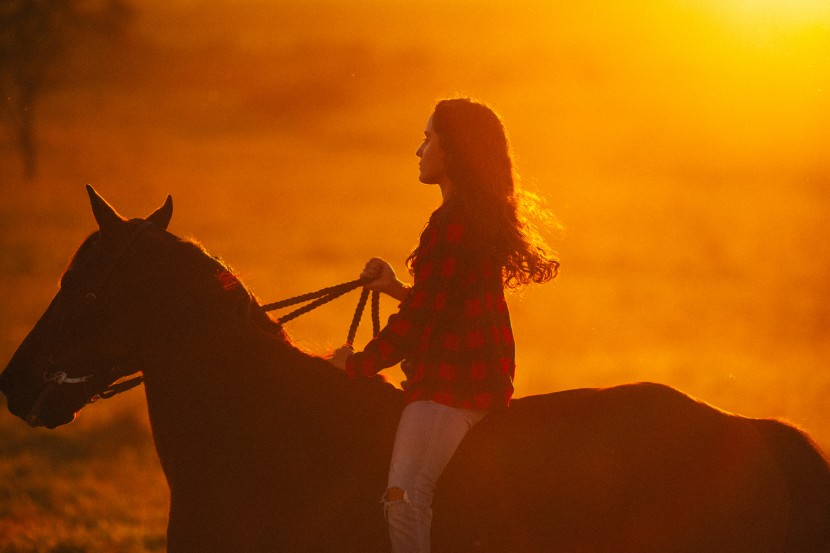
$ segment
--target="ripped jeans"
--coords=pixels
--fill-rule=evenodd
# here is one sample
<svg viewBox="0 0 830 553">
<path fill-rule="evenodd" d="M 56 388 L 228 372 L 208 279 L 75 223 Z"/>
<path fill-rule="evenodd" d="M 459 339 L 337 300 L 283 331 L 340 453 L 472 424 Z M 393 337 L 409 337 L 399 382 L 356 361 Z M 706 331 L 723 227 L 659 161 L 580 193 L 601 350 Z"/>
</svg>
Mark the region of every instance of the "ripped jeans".
<svg viewBox="0 0 830 553">
<path fill-rule="evenodd" d="M 429 401 L 415 401 L 405 407 L 398 425 L 390 467 L 387 492 L 384 496 L 384 505 L 393 553 L 428 553 L 430 549 L 431 505 L 436 483 L 467 432 L 487 414 L 488 410 L 470 410 L 455 408 Z M 395 488 L 403 491 L 402 499 L 389 499 L 389 490 Z"/>
</svg>

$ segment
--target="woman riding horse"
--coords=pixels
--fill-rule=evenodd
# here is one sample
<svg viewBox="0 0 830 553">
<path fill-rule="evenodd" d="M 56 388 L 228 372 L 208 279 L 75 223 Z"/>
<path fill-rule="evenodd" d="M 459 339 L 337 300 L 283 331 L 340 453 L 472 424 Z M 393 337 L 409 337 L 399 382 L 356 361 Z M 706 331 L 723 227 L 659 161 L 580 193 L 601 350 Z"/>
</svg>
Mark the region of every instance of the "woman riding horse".
<svg viewBox="0 0 830 553">
<path fill-rule="evenodd" d="M 353 353 L 348 346 L 337 350 L 330 361 L 351 376 L 373 376 L 379 371 L 403 361 L 406 405 L 397 428 L 384 503 L 393 553 L 429 553 L 433 495 L 437 481 L 467 432 L 492 409 L 506 408 L 512 395 L 515 360 L 513 335 L 503 289 L 533 282 L 542 283 L 555 277 L 559 263 L 518 213 L 522 199 L 516 192 L 511 157 L 504 127 L 491 108 L 465 98 L 440 101 L 426 124 L 423 141 L 416 154 L 420 159 L 420 182 L 440 186 L 443 202 L 431 217 L 407 263 L 414 276 L 414 287 L 401 283 L 388 262 L 375 257 L 367 263 L 360 278 L 373 278 L 365 287 L 385 293 L 401 301 L 400 310 L 362 352 Z"/>
</svg>

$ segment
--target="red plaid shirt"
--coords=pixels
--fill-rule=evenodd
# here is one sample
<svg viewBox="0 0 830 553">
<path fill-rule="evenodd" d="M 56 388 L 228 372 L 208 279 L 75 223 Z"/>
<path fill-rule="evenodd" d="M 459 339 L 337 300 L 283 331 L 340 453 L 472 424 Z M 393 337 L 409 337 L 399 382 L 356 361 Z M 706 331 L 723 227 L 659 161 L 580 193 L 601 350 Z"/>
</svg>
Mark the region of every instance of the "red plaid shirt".
<svg viewBox="0 0 830 553">
<path fill-rule="evenodd" d="M 414 285 L 396 313 L 390 317 L 388 323 L 363 351 L 352 354 L 346 364 L 346 373 L 351 376 L 371 376 L 402 361 L 407 378 L 403 385 L 407 402 L 427 400 L 459 408 L 487 409 L 507 406 L 512 395 L 515 366 L 515 350 L 512 330 L 503 288 L 501 267 L 484 257 L 474 245 L 460 207 L 444 205 L 433 213 L 420 238 L 419 255 L 414 268 Z"/>
</svg>

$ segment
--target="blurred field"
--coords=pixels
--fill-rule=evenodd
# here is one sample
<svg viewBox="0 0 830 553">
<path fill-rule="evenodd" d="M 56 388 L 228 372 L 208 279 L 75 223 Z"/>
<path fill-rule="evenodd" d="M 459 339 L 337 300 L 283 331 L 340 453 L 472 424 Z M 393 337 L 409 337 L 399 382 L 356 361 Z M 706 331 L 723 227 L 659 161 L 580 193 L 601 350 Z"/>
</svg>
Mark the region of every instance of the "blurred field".
<svg viewBox="0 0 830 553">
<path fill-rule="evenodd" d="M 830 253 L 826 227 L 830 210 L 828 153 L 830 14 L 820 3 L 686 1 L 586 2 L 550 6 L 548 2 L 392 2 L 210 2 L 141 2 L 129 35 L 113 53 L 88 53 L 71 63 L 72 83 L 49 92 L 38 113 L 42 168 L 36 182 L 26 182 L 10 141 L 0 141 L 0 365 L 5 363 L 51 299 L 66 262 L 93 226 L 83 185 L 90 182 L 126 216 L 145 216 L 172 193 L 176 206 L 171 231 L 196 238 L 235 267 L 262 301 L 271 301 L 354 278 L 367 257 L 379 254 L 399 269 L 440 194 L 418 183 L 415 152 L 430 108 L 441 97 L 460 94 L 479 98 L 497 107 L 507 125 L 524 185 L 543 195 L 565 229 L 550 233 L 564 268 L 557 282 L 509 298 L 519 350 L 518 395 L 644 380 L 667 383 L 730 411 L 750 416 L 784 418 L 807 430 L 829 451 Z M 152 448 L 141 391 L 89 407 L 73 425 L 54 431 L 32 430 L 0 412 L 0 552 L 163 551 L 167 490 Z M 298 345 L 321 354 L 343 342 L 356 297 L 341 300 L 290 325 Z"/>
</svg>

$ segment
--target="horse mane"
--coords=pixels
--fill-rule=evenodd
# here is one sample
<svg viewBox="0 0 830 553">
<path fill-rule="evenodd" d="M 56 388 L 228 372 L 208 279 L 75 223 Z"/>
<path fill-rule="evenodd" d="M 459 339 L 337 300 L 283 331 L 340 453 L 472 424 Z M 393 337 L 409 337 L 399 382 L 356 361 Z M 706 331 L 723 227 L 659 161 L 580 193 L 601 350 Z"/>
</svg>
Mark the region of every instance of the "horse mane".
<svg viewBox="0 0 830 553">
<path fill-rule="evenodd" d="M 242 316 L 241 321 L 252 324 L 255 328 L 281 342 L 294 346 L 288 334 L 283 327 L 274 320 L 261 308 L 261 304 L 249 287 L 241 280 L 239 272 L 235 270 L 224 260 L 220 257 L 209 253 L 202 243 L 194 239 L 180 239 L 183 255 L 185 262 L 191 264 L 194 270 L 206 272 L 203 278 L 211 279 L 214 286 L 218 284 L 216 290 L 218 295 L 223 301 L 238 303 L 246 308 L 236 311 Z M 240 323 L 236 320 L 231 322 Z"/>
<path fill-rule="evenodd" d="M 210 281 L 220 301 L 234 306 L 229 312 L 235 314 L 234 318 L 222 322 L 228 325 L 239 325 L 259 335 L 266 340 L 272 342 L 275 348 L 291 354 L 303 365 L 303 370 L 309 370 L 326 379 L 348 379 L 344 373 L 317 355 L 298 346 L 284 327 L 276 321 L 262 308 L 262 304 L 240 277 L 240 273 L 236 271 L 222 258 L 212 254 L 197 239 L 179 239 L 182 260 L 192 270 L 204 274 L 201 278 Z M 400 393 L 400 390 L 383 375 L 375 375 L 375 377 L 358 379 L 358 386 L 377 389 L 380 394 L 391 392 Z"/>
</svg>

